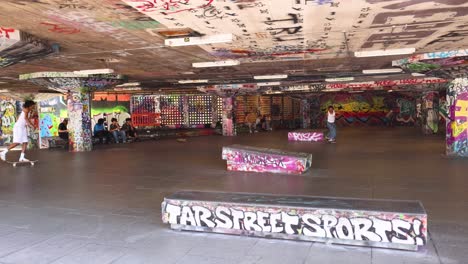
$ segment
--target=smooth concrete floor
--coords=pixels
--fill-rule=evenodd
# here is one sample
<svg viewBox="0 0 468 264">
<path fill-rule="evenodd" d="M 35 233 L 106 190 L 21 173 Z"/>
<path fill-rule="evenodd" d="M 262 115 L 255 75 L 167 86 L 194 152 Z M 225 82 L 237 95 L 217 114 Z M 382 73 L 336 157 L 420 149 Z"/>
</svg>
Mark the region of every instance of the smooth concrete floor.
<svg viewBox="0 0 468 264">
<path fill-rule="evenodd" d="M 36 166 L 14 168 L 9 164 L 0 162 L 0 263 L 98 263 L 166 263 L 190 264 L 201 263 L 282 263 L 324 264 L 329 263 L 468 263 L 468 159 L 451 159 L 444 156 L 444 138 L 439 136 L 424 137 L 414 128 L 351 128 L 338 130 L 338 144 L 287 142 L 287 131 L 227 137 L 216 136 L 191 138 L 184 144 L 171 139 L 98 147 L 92 153 L 69 153 L 62 150 L 45 150 L 32 152 L 29 157 L 41 160 Z M 172 231 L 161 222 L 160 206 L 164 196 L 182 189 L 330 196 L 421 200 L 428 212 L 430 241 L 426 249 L 416 252 L 345 246 L 210 234 Z M 225 161 L 221 160 L 221 146 L 236 143 L 314 153 L 312 169 L 301 176 L 230 172 L 226 171 Z M 9 153 L 9 159 L 17 158 L 18 152 Z"/>
</svg>

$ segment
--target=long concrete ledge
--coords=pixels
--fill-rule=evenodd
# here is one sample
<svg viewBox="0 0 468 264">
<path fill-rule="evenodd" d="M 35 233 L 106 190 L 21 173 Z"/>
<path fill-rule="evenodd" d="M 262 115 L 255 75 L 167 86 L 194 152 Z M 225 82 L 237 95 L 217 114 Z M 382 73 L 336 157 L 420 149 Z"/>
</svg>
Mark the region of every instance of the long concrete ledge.
<svg viewBox="0 0 468 264">
<path fill-rule="evenodd" d="M 172 229 L 181 230 L 197 231 L 270 238 L 324 242 L 329 243 L 389 248 L 407 250 L 416 250 L 427 243 L 427 215 L 420 201 L 360 199 L 325 197 L 297 196 L 285 196 L 264 194 L 182 191 L 171 195 L 165 198 L 162 204 L 162 219 L 164 223 L 170 224 Z"/>
<path fill-rule="evenodd" d="M 278 173 L 300 174 L 308 170 L 312 163 L 312 154 L 293 152 L 287 152 L 279 150 L 239 145 L 232 145 L 230 146 L 223 147 L 222 152 L 222 159 L 227 160 L 227 169 L 233 171 L 267 172 Z"/>
</svg>

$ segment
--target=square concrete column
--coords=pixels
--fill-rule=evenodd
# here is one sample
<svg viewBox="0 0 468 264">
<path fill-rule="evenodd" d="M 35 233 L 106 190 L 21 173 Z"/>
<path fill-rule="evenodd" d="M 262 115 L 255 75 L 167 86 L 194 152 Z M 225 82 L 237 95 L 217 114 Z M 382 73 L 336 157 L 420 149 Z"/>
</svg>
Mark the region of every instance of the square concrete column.
<svg viewBox="0 0 468 264">
<path fill-rule="evenodd" d="M 430 91 L 428 92 L 424 92 L 421 99 L 421 125 L 423 134 L 427 135 L 436 134 L 438 133 L 439 129 L 439 93 L 436 91 Z"/>
<path fill-rule="evenodd" d="M 302 124 L 302 128 L 307 129 L 308 127 L 309 129 L 311 124 L 310 115 L 310 105 L 308 100 L 307 99 L 303 99 L 302 101 L 301 99 L 301 108 Z"/>
<path fill-rule="evenodd" d="M 447 90 L 448 117 L 447 121 L 446 140 L 446 154 L 452 156 L 461 156 L 468 157 L 468 78 L 457 78 L 451 82 Z"/>
<path fill-rule="evenodd" d="M 91 126 L 90 103 L 90 97 L 89 93 L 77 92 L 69 92 L 67 96 L 67 105 L 69 121 L 68 127 L 69 133 L 69 147 L 70 151 L 75 152 L 92 151 L 92 133 Z"/>
<path fill-rule="evenodd" d="M 235 136 L 236 134 L 236 130 L 234 116 L 234 103 L 235 101 L 234 97 L 224 97 L 222 100 L 223 104 L 222 115 L 222 128 L 223 136 Z"/>
<path fill-rule="evenodd" d="M 218 97 L 214 95 L 211 95 L 211 107 L 212 119 L 211 126 L 212 128 L 216 128 L 216 125 L 219 119 L 218 115 L 218 111 L 220 111 L 220 109 L 218 109 Z"/>
</svg>

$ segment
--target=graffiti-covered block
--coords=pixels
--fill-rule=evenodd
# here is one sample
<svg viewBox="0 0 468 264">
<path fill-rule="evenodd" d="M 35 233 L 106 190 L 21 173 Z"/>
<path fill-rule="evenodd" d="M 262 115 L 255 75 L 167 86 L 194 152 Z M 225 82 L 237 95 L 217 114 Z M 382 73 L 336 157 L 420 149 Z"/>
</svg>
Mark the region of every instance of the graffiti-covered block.
<svg viewBox="0 0 468 264">
<path fill-rule="evenodd" d="M 291 141 L 297 141 L 316 142 L 320 142 L 324 140 L 324 133 L 323 131 L 313 130 L 298 130 L 296 131 L 288 132 L 288 140 Z"/>
<path fill-rule="evenodd" d="M 230 145 L 232 146 L 223 147 L 222 154 L 222 158 L 227 161 L 227 169 L 231 171 L 267 172 L 277 173 L 300 174 L 306 171 L 310 168 L 312 161 L 312 154 L 293 152 L 287 152 L 274 149 L 262 148 L 239 145 Z"/>
<path fill-rule="evenodd" d="M 367 199 L 354 199 L 327 197 L 295 196 L 286 196 L 262 194 L 185 191 L 176 193 L 165 198 L 162 204 L 162 219 L 164 223 L 170 224 L 173 229 L 273 238 L 321 242 L 350 245 L 379 247 L 408 250 L 415 250 L 427 244 L 427 215 L 421 203 L 417 201 L 383 200 Z"/>
</svg>

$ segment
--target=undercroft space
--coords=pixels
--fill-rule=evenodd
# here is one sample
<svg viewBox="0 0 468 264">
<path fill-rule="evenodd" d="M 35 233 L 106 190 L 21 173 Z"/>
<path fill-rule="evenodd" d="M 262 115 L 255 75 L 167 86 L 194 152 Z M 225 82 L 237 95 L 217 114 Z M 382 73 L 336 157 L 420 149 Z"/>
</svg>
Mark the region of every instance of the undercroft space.
<svg viewBox="0 0 468 264">
<path fill-rule="evenodd" d="M 468 199 L 466 195 L 468 163 L 462 159 L 450 159 L 445 156 L 444 136 L 421 137 L 420 130 L 412 127 L 380 128 L 367 127 L 363 128 L 338 128 L 337 144 L 298 142 L 287 142 L 287 131 L 280 131 L 245 134 L 235 137 L 210 136 L 188 138 L 186 142 L 178 142 L 174 139 L 163 139 L 131 144 L 97 146 L 93 152 L 69 153 L 63 150 L 35 151 L 30 154 L 31 158 L 40 160 L 33 169 L 28 166 L 14 168 L 5 163 L 0 164 L 0 263 L 115 263 L 295 263 L 425 263 L 465 263 L 468 258 Z M 224 235 L 172 231 L 161 222 L 161 203 L 164 197 L 180 190 L 201 190 L 343 197 L 421 200 L 429 216 L 429 239 L 427 247 L 416 252 L 302 242 Z M 221 158 L 221 147 L 232 143 L 313 153 L 312 169 L 301 175 L 235 172 L 226 171 L 226 164 Z"/>
<path fill-rule="evenodd" d="M 468 264 L 468 0 L 0 0 L 0 264 L 355 264 Z"/>
</svg>

